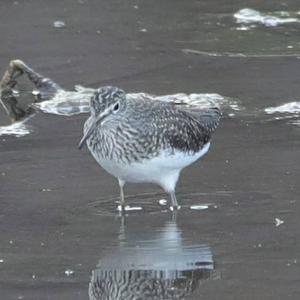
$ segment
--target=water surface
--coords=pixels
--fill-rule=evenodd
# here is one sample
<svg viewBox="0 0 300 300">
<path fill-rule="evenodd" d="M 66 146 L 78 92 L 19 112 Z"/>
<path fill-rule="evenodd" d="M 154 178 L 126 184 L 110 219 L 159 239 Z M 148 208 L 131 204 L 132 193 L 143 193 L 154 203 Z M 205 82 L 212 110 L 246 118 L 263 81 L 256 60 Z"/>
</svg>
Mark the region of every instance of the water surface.
<svg viewBox="0 0 300 300">
<path fill-rule="evenodd" d="M 128 185 L 125 190 L 128 205 L 144 207 L 142 211 L 130 211 L 122 219 L 115 208 L 119 192 L 117 182 L 98 166 L 86 150 L 77 150 L 87 112 L 86 97 L 80 105 L 63 96 L 64 100 L 42 104 L 35 115 L 24 123 L 10 126 L 5 113 L 0 111 L 1 132 L 0 141 L 0 218 L 1 229 L 0 256 L 0 289 L 2 299 L 118 299 L 115 293 L 121 291 L 135 300 L 156 293 L 158 299 L 299 299 L 299 218 L 300 136 L 298 104 L 300 100 L 300 79 L 298 1 L 244 1 L 237 3 L 229 1 L 165 1 L 155 5 L 142 1 L 70 1 L 45 3 L 34 1 L 0 2 L 2 43 L 0 61 L 0 73 L 4 72 L 10 59 L 21 58 L 36 70 L 56 81 L 69 92 L 77 83 L 87 88 L 96 88 L 107 84 L 119 86 L 129 94 L 178 95 L 183 98 L 202 95 L 207 103 L 218 100 L 225 112 L 220 127 L 216 130 L 209 153 L 201 161 L 183 171 L 177 190 L 177 198 L 184 208 L 175 216 L 159 201 L 167 198 L 158 187 L 151 185 Z M 245 8 L 255 9 L 257 18 L 294 18 L 298 21 L 268 25 L 261 21 L 242 22 L 233 16 Z M 30 83 L 25 82 L 16 87 L 28 102 L 32 101 Z M 3 125 L 8 131 L 23 128 L 27 135 L 3 133 Z M 58 29 L 52 24 L 60 19 L 66 26 Z M 189 209 L 204 206 L 208 209 Z"/>
</svg>

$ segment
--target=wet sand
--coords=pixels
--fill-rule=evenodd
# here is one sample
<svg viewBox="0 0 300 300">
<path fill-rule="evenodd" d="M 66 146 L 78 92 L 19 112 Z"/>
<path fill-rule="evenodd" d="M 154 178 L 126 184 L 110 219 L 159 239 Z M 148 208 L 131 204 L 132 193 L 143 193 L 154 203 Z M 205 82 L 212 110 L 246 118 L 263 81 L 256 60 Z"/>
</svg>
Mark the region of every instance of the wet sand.
<svg viewBox="0 0 300 300">
<path fill-rule="evenodd" d="M 119 193 L 117 182 L 96 164 L 86 149 L 79 151 L 77 149 L 86 115 L 63 117 L 39 113 L 28 122 L 34 132 L 24 137 L 0 136 L 0 222 L 1 226 L 0 263 L 0 299 L 89 299 L 88 290 L 92 274 L 113 257 L 130 261 L 126 251 L 140 247 L 148 249 L 164 248 L 164 240 L 175 240 L 174 252 L 190 254 L 188 249 L 208 248 L 213 258 L 213 268 L 200 278 L 192 292 L 187 294 L 186 299 L 299 299 L 300 256 L 299 229 L 300 127 L 289 125 L 286 120 L 267 120 L 261 109 L 300 99 L 300 60 L 296 57 L 215 57 L 182 53 L 181 49 L 192 47 L 174 42 L 189 37 L 189 31 L 201 30 L 201 21 L 193 26 L 188 23 L 179 30 L 181 22 L 197 14 L 233 13 L 247 4 L 236 6 L 227 1 L 220 6 L 216 0 L 201 4 L 195 1 L 185 4 L 180 1 L 168 1 L 153 5 L 144 1 L 62 1 L 52 1 L 46 4 L 37 1 L 0 2 L 1 29 L 0 74 L 4 72 L 10 59 L 20 58 L 67 88 L 71 88 L 77 83 L 87 86 L 96 87 L 108 84 L 119 86 L 129 92 L 145 92 L 160 94 L 204 92 L 217 93 L 239 100 L 246 110 L 232 118 L 225 116 L 214 137 L 211 149 L 204 159 L 183 172 L 177 190 L 178 199 L 183 204 L 210 204 L 208 210 L 192 211 L 184 207 L 172 221 L 172 214 L 159 207 L 157 201 L 165 196 L 158 187 L 150 185 L 127 185 L 126 192 L 130 204 L 143 204 L 145 212 L 131 213 L 123 220 L 113 210 Z M 299 9 L 296 1 L 288 1 L 286 6 L 272 7 L 272 10 Z M 58 29 L 52 25 L 55 20 L 64 20 L 67 27 Z M 258 0 L 246 5 L 263 10 Z M 0 111 L 1 126 L 8 122 L 2 110 Z M 284 220 L 284 224 L 275 227 L 275 218 Z M 64 274 L 67 269 L 75 272 L 70 275 Z M 151 269 L 151 261 L 144 264 Z M 173 224 L 172 231 L 167 224 Z"/>
</svg>

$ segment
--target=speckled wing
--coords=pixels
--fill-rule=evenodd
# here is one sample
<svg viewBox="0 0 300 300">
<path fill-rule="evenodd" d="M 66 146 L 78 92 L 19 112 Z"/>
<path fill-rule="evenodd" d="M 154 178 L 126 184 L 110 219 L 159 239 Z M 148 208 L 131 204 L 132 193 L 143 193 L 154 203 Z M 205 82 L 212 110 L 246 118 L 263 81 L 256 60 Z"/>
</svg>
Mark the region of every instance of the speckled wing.
<svg viewBox="0 0 300 300">
<path fill-rule="evenodd" d="M 185 152 L 195 153 L 201 150 L 206 143 L 210 140 L 212 132 L 217 125 L 220 119 L 220 111 L 216 108 L 207 109 L 203 110 L 184 106 L 179 106 L 172 104 L 159 101 L 144 100 L 140 101 L 135 101 L 131 107 L 134 112 L 131 113 L 130 122 L 133 128 L 138 128 L 139 133 L 137 136 L 143 136 L 143 149 L 148 148 L 150 153 L 156 152 L 160 149 L 165 149 L 178 150 Z M 141 144 L 141 140 L 136 142 Z"/>
<path fill-rule="evenodd" d="M 162 150 L 177 150 L 188 153 L 196 153 L 200 151 L 206 143 L 210 141 L 211 135 L 213 130 L 217 125 L 220 118 L 220 114 L 219 110 L 215 108 L 203 110 L 180 106 L 164 102 L 144 99 L 131 100 L 128 107 L 126 121 L 122 123 L 122 129 L 119 131 L 121 136 L 116 135 L 118 141 L 125 138 L 128 143 L 128 148 L 132 148 L 130 155 L 138 156 L 136 160 L 157 155 Z"/>
<path fill-rule="evenodd" d="M 193 107 L 184 107 L 186 108 L 181 107 L 180 109 L 181 109 L 192 115 L 205 129 L 211 133 L 216 129 L 219 124 L 222 114 L 219 108 L 215 107 L 210 108 L 206 109 L 202 109 Z"/>
<path fill-rule="evenodd" d="M 172 148 L 186 152 L 192 152 L 196 153 L 202 149 L 204 145 L 210 141 L 212 132 L 217 126 L 219 122 L 220 118 L 220 112 L 217 108 L 207 109 L 205 110 L 179 107 L 174 110 L 177 121 L 171 123 L 165 135 L 169 142 Z"/>
</svg>

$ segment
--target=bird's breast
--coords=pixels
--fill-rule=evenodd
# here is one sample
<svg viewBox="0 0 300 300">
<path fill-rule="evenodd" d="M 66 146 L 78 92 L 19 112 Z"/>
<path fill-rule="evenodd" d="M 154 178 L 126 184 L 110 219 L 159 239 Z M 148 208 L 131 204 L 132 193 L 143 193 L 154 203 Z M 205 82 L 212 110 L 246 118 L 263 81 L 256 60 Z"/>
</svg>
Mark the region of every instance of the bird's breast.
<svg viewBox="0 0 300 300">
<path fill-rule="evenodd" d="M 190 165 L 204 155 L 209 149 L 210 144 L 208 142 L 202 149 L 202 150 L 196 153 L 185 153 L 177 150 L 173 151 L 169 150 L 161 150 L 157 156 L 149 158 L 144 158 L 143 160 L 134 162 L 124 162 L 97 155 L 96 152 L 91 152 L 100 166 L 106 170 L 110 174 L 127 182 L 148 182 L 159 183 L 163 182 L 165 177 L 173 177 L 174 174 L 178 174 L 182 169 Z"/>
</svg>

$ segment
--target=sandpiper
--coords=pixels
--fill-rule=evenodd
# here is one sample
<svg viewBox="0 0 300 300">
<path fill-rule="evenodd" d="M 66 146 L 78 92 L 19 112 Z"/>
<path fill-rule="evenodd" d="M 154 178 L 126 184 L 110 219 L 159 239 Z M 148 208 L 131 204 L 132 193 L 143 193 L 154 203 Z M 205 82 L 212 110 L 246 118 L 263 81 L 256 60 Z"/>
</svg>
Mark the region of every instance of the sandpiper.
<svg viewBox="0 0 300 300">
<path fill-rule="evenodd" d="M 86 143 L 89 150 L 99 165 L 109 173 L 117 178 L 120 186 L 120 201 L 119 210 L 125 210 L 125 204 L 123 187 L 126 182 L 140 183 L 145 182 L 158 184 L 170 195 L 171 203 L 170 210 L 179 209 L 175 193 L 175 189 L 181 170 L 202 157 L 209 150 L 212 131 L 218 126 L 221 114 L 218 108 L 203 109 L 179 106 L 169 103 L 144 99 L 139 100 L 126 98 L 126 92 L 116 87 L 106 86 L 96 90 L 90 101 L 91 114 L 84 125 L 84 134 L 79 144 L 79 149 Z"/>
</svg>

